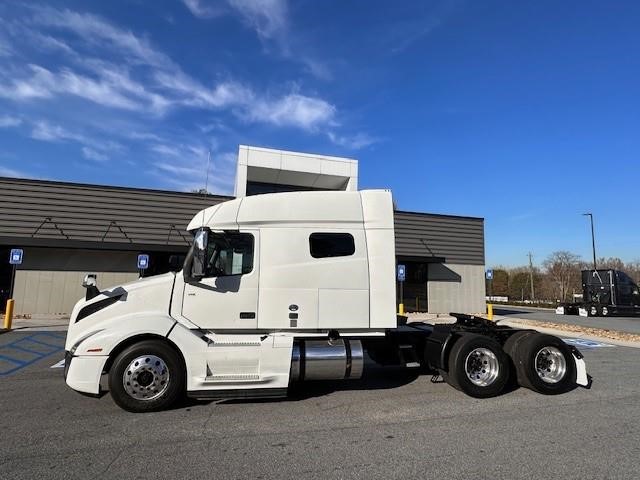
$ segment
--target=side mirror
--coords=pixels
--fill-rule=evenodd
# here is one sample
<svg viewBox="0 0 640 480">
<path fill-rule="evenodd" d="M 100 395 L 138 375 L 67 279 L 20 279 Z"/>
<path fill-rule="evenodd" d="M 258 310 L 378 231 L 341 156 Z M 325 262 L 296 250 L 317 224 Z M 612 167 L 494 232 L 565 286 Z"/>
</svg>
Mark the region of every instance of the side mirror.
<svg viewBox="0 0 640 480">
<path fill-rule="evenodd" d="M 97 274 L 87 274 L 83 280 L 82 285 L 86 290 L 86 294 L 85 298 L 87 301 L 93 299 L 101 293 L 97 287 Z"/>
<path fill-rule="evenodd" d="M 193 245 L 187 256 L 184 266 L 183 274 L 186 282 L 190 282 L 199 281 L 204 278 L 206 265 L 206 256 L 208 241 L 208 229 L 201 228 L 196 232 Z"/>
</svg>

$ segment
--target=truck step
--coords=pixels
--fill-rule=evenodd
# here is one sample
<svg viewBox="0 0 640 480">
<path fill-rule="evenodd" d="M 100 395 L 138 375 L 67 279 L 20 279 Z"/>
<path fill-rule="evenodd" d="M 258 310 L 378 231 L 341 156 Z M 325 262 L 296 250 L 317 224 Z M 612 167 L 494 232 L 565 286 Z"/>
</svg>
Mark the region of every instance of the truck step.
<svg viewBox="0 0 640 480">
<path fill-rule="evenodd" d="M 209 375 L 204 378 L 203 383 L 214 383 L 237 382 L 254 382 L 262 380 L 259 374 L 218 374 L 216 375 Z"/>
<path fill-rule="evenodd" d="M 418 368 L 421 366 L 418 358 L 416 353 L 414 345 L 408 344 L 399 345 L 399 349 L 400 357 L 402 362 L 406 368 Z"/>
</svg>

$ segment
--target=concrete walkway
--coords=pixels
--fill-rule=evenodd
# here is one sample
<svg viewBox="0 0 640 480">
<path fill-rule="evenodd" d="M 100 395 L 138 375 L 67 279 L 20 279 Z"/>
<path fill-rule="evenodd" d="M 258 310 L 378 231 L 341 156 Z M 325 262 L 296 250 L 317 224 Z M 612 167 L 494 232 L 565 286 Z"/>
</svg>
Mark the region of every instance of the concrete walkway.
<svg viewBox="0 0 640 480">
<path fill-rule="evenodd" d="M 34 318 L 25 319 L 23 318 L 14 318 L 12 322 L 12 331 L 66 331 L 69 323 L 69 318 L 62 316 L 46 316 L 34 316 Z M 7 331 L 0 328 L 0 333 L 4 333 Z"/>
</svg>

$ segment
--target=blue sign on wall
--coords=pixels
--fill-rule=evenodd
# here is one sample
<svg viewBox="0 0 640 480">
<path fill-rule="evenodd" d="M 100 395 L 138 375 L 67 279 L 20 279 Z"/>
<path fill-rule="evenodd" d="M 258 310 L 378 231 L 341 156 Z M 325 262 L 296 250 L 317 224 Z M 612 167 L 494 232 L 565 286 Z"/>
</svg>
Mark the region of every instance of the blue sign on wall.
<svg viewBox="0 0 640 480">
<path fill-rule="evenodd" d="M 23 250 L 21 249 L 11 249 L 10 254 L 9 263 L 13 265 L 18 265 L 22 264 L 23 258 Z"/>
<path fill-rule="evenodd" d="M 488 269 L 486 272 L 486 279 L 488 280 L 492 280 L 493 278 L 493 271 L 492 269 Z"/>
<path fill-rule="evenodd" d="M 397 267 L 397 275 L 398 281 L 403 282 L 406 280 L 406 269 L 405 265 L 403 265 L 399 264 Z"/>
<path fill-rule="evenodd" d="M 139 254 L 137 258 L 137 261 L 138 269 L 143 270 L 147 269 L 149 265 L 149 255 L 145 254 Z"/>
</svg>

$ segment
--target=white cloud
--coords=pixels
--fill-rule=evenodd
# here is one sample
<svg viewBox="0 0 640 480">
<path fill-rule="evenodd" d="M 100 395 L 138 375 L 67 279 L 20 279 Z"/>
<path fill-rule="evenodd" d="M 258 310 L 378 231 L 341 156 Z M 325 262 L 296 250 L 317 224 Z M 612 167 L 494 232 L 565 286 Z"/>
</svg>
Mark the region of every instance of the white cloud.
<svg viewBox="0 0 640 480">
<path fill-rule="evenodd" d="M 286 32 L 288 24 L 288 11 L 287 0 L 226 0 L 227 5 L 237 14 L 245 25 L 254 30 L 261 40 L 271 40 L 275 39 L 282 40 Z M 220 4 L 218 0 L 182 0 L 185 5 L 194 16 L 203 19 L 215 18 L 226 13 L 230 10 Z"/>
<path fill-rule="evenodd" d="M 110 46 L 121 54 L 126 51 L 124 58 L 150 65 L 166 67 L 174 67 L 173 62 L 164 54 L 153 49 L 146 40 L 138 37 L 130 31 L 117 28 L 96 15 L 75 12 L 68 10 L 59 11 L 49 7 L 34 7 L 36 14 L 34 19 L 38 24 L 57 28 L 73 32 L 89 44 L 105 47 Z"/>
<path fill-rule="evenodd" d="M 40 45 L 44 44 L 67 51 L 75 52 L 67 34 L 64 42 L 55 37 L 56 32 L 61 30 L 79 36 L 84 44 L 90 44 L 92 54 L 104 53 L 105 48 L 112 48 L 123 61 L 119 65 L 93 57 L 69 56 L 74 66 L 64 65 L 57 72 L 40 65 L 29 64 L 21 71 L 0 73 L 0 96 L 16 101 L 25 100 L 52 99 L 62 95 L 74 96 L 108 108 L 133 111 L 143 114 L 163 115 L 169 108 L 178 106 L 216 110 L 226 110 L 246 121 L 269 123 L 279 126 L 292 126 L 311 131 L 332 122 L 336 112 L 336 107 L 323 99 L 295 93 L 285 93 L 280 96 L 266 96 L 235 80 L 227 80 L 208 86 L 187 74 L 165 54 L 154 49 L 148 41 L 127 30 L 121 29 L 94 15 L 37 6 L 33 7 L 35 23 L 50 31 L 34 32 L 26 25 L 21 26 Z M 267 39 L 286 26 L 286 2 L 273 0 L 246 1 L 242 0 L 229 0 L 234 8 Z M 320 64 L 307 62 L 310 69 L 315 70 L 318 75 L 327 75 Z"/>
<path fill-rule="evenodd" d="M 4 32 L 22 61 L 14 63 L 15 56 L 0 59 L 0 97 L 13 102 L 50 103 L 56 113 L 56 123 L 39 117 L 36 122 L 28 117 L 0 117 L 0 126 L 17 126 L 16 119 L 30 127 L 30 137 L 40 141 L 77 143 L 80 155 L 90 160 L 105 162 L 126 147 L 108 138 L 122 138 L 126 144 L 138 142 L 153 155 L 152 164 L 168 183 L 202 185 L 208 150 L 218 151 L 217 139 L 208 139 L 205 147 L 201 137 L 210 137 L 210 126 L 204 130 L 180 136 L 166 123 L 163 128 L 161 116 L 170 110 L 192 108 L 225 113 L 214 120 L 221 137 L 228 137 L 229 115 L 248 122 L 295 128 L 326 135 L 337 128 L 337 107 L 321 97 L 299 93 L 299 87 L 265 93 L 235 79 L 205 80 L 192 77 L 168 56 L 155 48 L 147 38 L 117 26 L 98 16 L 39 6 L 26 6 L 32 14 L 31 20 L 13 22 L 13 30 Z M 264 1 L 229 0 L 226 13 L 233 10 L 265 41 L 278 42 L 289 34 L 286 1 Z M 219 191 L 232 191 L 235 171 L 235 154 L 212 154 L 211 185 Z M 52 68 L 48 63 L 35 62 L 27 55 L 35 48 L 44 52 L 55 51 L 58 64 Z M 364 136 L 348 138 L 332 133 L 334 143 L 360 148 L 369 140 Z M 327 75 L 322 64 L 301 57 L 298 61 L 318 76 Z M 140 117 L 87 108 L 91 105 L 144 115 Z M 66 100 L 71 97 L 84 100 L 76 112 Z M 185 3 L 206 8 L 208 3 L 191 1 Z M 147 122 L 149 114 L 153 114 L 152 124 Z M 96 136 L 99 130 L 107 139 Z M 172 138 L 178 139 L 179 143 L 170 143 Z M 0 47 L 4 37 L 0 33 Z"/>
<path fill-rule="evenodd" d="M 76 55 L 76 52 L 65 42 L 59 39 L 53 37 L 49 35 L 42 34 L 34 31 L 28 31 L 28 35 L 30 35 L 31 39 L 35 45 L 45 50 L 54 51 L 60 51 L 70 55 Z"/>
<path fill-rule="evenodd" d="M 38 140 L 56 142 L 56 141 L 71 140 L 81 141 L 82 137 L 69 131 L 58 125 L 52 125 L 44 121 L 40 121 L 35 123 L 34 127 L 31 134 L 31 137 Z"/>
<path fill-rule="evenodd" d="M 34 123 L 31 133 L 31 138 L 42 141 L 53 142 L 61 142 L 70 141 L 78 143 L 88 150 L 82 150 L 83 155 L 88 159 L 93 152 L 94 156 L 93 160 L 98 160 L 97 155 L 106 155 L 105 152 L 118 152 L 123 150 L 123 146 L 116 142 L 99 140 L 77 132 L 69 130 L 59 125 L 52 124 L 46 121 L 38 121 Z M 102 159 L 99 160 L 106 160 L 106 158 Z"/>
<path fill-rule="evenodd" d="M 8 85 L 0 85 L 0 95 L 15 100 L 23 100 L 52 98 L 58 94 L 73 95 L 106 107 L 139 111 L 150 111 L 156 113 L 163 113 L 172 102 L 158 93 L 150 92 L 141 84 L 131 79 L 127 73 L 110 69 L 104 66 L 93 67 L 98 74 L 98 79 L 77 73 L 65 68 L 56 73 L 41 66 L 30 64 L 29 68 L 30 72 L 22 78 L 17 78 Z"/>
<path fill-rule="evenodd" d="M 106 154 L 102 153 L 99 152 L 91 148 L 83 146 L 81 149 L 83 156 L 88 159 L 97 161 L 99 162 L 103 162 L 108 160 L 109 158 Z"/>
<path fill-rule="evenodd" d="M 22 119 L 18 118 L 18 117 L 7 115 L 0 115 L 0 128 L 5 128 L 14 127 L 18 126 L 22 124 Z"/>
<path fill-rule="evenodd" d="M 327 135 L 332 143 L 353 150 L 358 150 L 379 142 L 381 140 L 361 132 L 351 136 L 344 135 L 339 135 L 333 132 L 328 132 Z"/>
<path fill-rule="evenodd" d="M 8 41 L 8 40 L 0 35 L 0 57 L 7 57 L 12 55 L 13 54 L 13 50 Z"/>
<path fill-rule="evenodd" d="M 286 0 L 227 0 L 230 6 L 236 10 L 241 16 L 244 22 L 249 26 L 254 29 L 261 39 L 273 39 L 284 34 L 287 24 L 288 9 Z"/>
<path fill-rule="evenodd" d="M 251 120 L 269 123 L 279 126 L 292 126 L 311 131 L 315 130 L 322 126 L 333 124 L 336 111 L 335 106 L 319 98 L 309 97 L 295 93 L 293 93 L 272 101 L 260 100 L 250 109 L 246 113 Z"/>
<path fill-rule="evenodd" d="M 0 176 L 8 177 L 21 178 L 30 177 L 30 175 L 28 175 L 24 172 L 17 170 L 5 167 L 0 166 Z"/>
<path fill-rule="evenodd" d="M 219 84 L 214 88 L 208 88 L 184 74 L 171 74 L 164 72 L 156 72 L 155 77 L 156 81 L 163 87 L 179 97 L 176 100 L 185 105 L 198 107 L 213 108 L 219 108 L 228 106 L 248 103 L 254 96 L 253 92 L 249 89 L 235 82 L 226 82 Z"/>
<path fill-rule="evenodd" d="M 177 188 L 188 191 L 204 189 L 206 183 L 208 191 L 224 194 L 232 193 L 235 176 L 235 166 L 236 154 L 230 153 L 211 152 L 210 163 L 208 159 L 208 149 L 202 146 L 177 144 L 173 145 L 159 144 L 150 146 L 151 150 L 162 157 L 152 163 L 156 170 L 156 175 Z M 207 166 L 209 162 L 209 173 L 207 176 Z"/>
<path fill-rule="evenodd" d="M 199 18 L 210 18 L 215 17 L 221 14 L 223 10 L 219 5 L 214 5 L 213 3 L 206 0 L 182 0 L 185 5 L 193 15 Z"/>
</svg>

